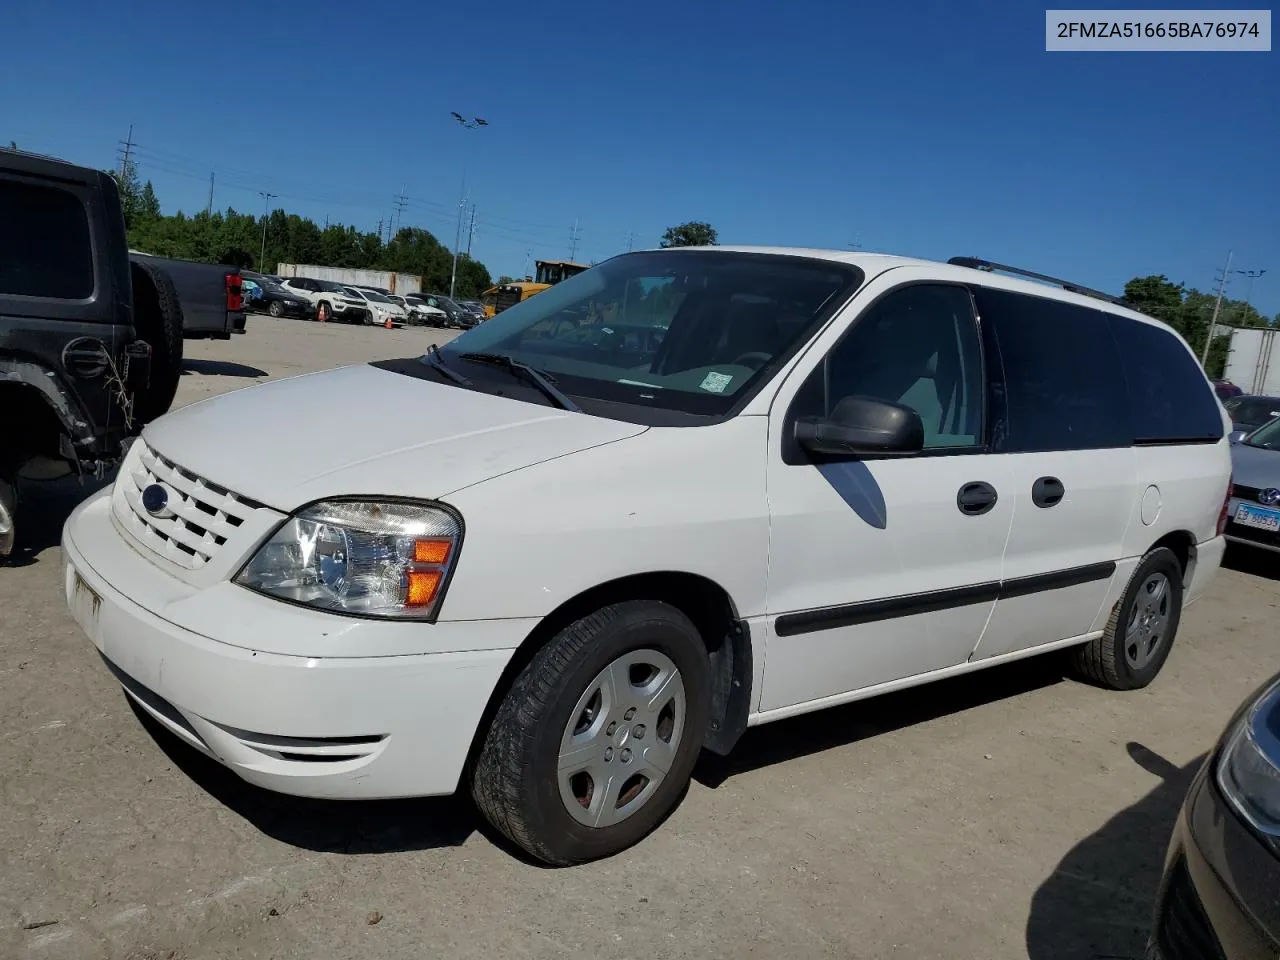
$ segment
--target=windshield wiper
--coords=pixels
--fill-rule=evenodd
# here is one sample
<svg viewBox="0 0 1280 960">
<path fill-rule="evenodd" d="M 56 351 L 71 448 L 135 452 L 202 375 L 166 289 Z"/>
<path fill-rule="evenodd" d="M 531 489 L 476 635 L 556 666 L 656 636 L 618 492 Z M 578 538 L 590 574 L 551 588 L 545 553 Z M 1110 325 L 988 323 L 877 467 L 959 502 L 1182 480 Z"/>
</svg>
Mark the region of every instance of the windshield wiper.
<svg viewBox="0 0 1280 960">
<path fill-rule="evenodd" d="M 436 344 L 431 344 L 428 348 L 427 353 L 420 358 L 420 362 L 425 363 L 444 376 L 463 387 L 471 387 L 473 383 L 470 379 L 446 366 L 441 358 L 439 349 Z"/>
<path fill-rule="evenodd" d="M 554 385 L 554 378 L 505 354 L 478 352 L 468 352 L 460 355 L 460 359 L 478 363 L 483 363 L 505 367 L 515 376 L 531 383 L 550 400 L 563 409 L 572 412 L 583 412 L 577 404 Z"/>
</svg>

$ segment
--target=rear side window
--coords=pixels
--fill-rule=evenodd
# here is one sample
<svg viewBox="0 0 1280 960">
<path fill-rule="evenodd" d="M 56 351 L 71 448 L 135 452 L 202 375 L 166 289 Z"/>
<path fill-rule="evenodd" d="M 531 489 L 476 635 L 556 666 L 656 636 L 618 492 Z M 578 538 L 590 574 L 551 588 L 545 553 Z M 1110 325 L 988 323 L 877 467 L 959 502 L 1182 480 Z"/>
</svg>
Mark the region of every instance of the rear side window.
<svg viewBox="0 0 1280 960">
<path fill-rule="evenodd" d="M 72 300 L 88 299 L 94 293 L 94 276 L 89 222 L 83 201 L 73 193 L 57 187 L 0 179 L 0 294 Z"/>
<path fill-rule="evenodd" d="M 1124 369 L 1130 400 L 1129 404 L 1135 442 L 1141 444 L 1218 441 L 1224 434 L 1220 405 L 1212 388 L 1193 356 L 1175 334 L 1159 326 L 1111 314 L 1110 321 L 1115 341 L 1125 361 Z"/>
<path fill-rule="evenodd" d="M 1130 445 L 1129 400 L 1107 314 L 1060 301 L 995 289 L 975 288 L 974 293 L 984 332 L 1000 361 L 990 365 L 993 416 L 992 449 L 997 452 L 1023 452 L 1112 448 Z"/>
</svg>

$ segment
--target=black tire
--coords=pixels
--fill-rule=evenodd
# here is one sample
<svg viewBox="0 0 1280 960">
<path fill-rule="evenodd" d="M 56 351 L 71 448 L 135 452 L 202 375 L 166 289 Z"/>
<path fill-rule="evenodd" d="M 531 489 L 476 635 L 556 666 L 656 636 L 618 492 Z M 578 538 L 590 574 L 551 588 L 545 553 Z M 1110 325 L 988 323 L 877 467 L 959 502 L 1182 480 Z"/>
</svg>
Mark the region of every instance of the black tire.
<svg viewBox="0 0 1280 960">
<path fill-rule="evenodd" d="M 1161 547 L 1149 552 L 1135 568 L 1121 600 L 1114 608 L 1102 636 L 1071 652 L 1073 667 L 1082 679 L 1101 687 L 1117 691 L 1140 689 L 1151 683 L 1161 670 L 1170 653 L 1180 621 L 1183 598 L 1183 571 L 1177 556 L 1169 549 Z M 1139 648 L 1127 633 L 1135 617 L 1143 618 L 1148 586 L 1156 577 L 1163 577 L 1167 587 L 1164 602 L 1158 606 L 1166 611 L 1154 645 L 1148 648 L 1149 640 L 1145 638 Z"/>
<path fill-rule="evenodd" d="M 481 813 L 502 835 L 534 857 L 549 864 L 564 866 L 614 855 L 640 841 L 665 819 L 685 793 L 705 735 L 709 711 L 709 661 L 705 645 L 695 626 L 676 607 L 652 601 L 628 601 L 603 608 L 561 629 L 517 676 L 492 720 L 471 775 L 471 791 Z M 562 799 L 557 771 L 561 741 L 576 705 L 602 671 L 620 657 L 636 651 L 655 651 L 671 660 L 684 686 L 685 716 L 670 768 L 640 808 L 611 826 L 596 827 L 583 824 L 571 814 Z M 654 722 L 651 738 L 660 737 L 658 722 Z M 640 732 L 631 742 L 639 751 Z M 615 768 L 622 774 L 633 768 Z"/>
<path fill-rule="evenodd" d="M 268 314 L 272 317 L 278 319 L 283 316 L 283 307 L 279 301 L 271 301 L 268 306 Z"/>
<path fill-rule="evenodd" d="M 149 344 L 152 350 L 149 385 L 134 396 L 133 418 L 141 424 L 149 423 L 166 412 L 173 402 L 182 372 L 184 319 L 180 301 L 172 281 L 164 271 L 151 265 L 134 262 L 133 269 L 134 323 L 138 337 Z"/>
<path fill-rule="evenodd" d="M 11 552 L 15 541 L 15 520 L 17 505 L 17 493 L 15 484 L 6 478 L 0 476 L 0 563 L 4 562 Z"/>
</svg>

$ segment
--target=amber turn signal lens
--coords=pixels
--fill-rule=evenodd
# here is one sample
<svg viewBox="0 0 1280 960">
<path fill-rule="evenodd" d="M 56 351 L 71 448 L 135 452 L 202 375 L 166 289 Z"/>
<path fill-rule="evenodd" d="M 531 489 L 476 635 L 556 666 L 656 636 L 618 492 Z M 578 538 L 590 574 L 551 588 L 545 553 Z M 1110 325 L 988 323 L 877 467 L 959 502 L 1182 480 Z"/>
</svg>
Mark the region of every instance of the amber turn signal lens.
<svg viewBox="0 0 1280 960">
<path fill-rule="evenodd" d="M 419 539 L 414 542 L 414 561 L 418 563 L 444 564 L 448 557 L 451 546 L 451 541 L 446 539 Z"/>
<path fill-rule="evenodd" d="M 440 572 L 434 571 L 430 572 L 410 571 L 407 575 L 407 592 L 405 605 L 409 607 L 422 607 L 429 606 L 435 598 L 442 576 Z"/>
</svg>

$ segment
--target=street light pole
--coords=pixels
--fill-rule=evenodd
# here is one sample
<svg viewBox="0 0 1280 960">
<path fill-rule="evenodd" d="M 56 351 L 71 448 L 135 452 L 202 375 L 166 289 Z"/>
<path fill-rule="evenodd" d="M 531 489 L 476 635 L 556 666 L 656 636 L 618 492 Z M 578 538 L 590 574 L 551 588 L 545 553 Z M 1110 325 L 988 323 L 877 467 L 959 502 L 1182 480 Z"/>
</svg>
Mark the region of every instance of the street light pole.
<svg viewBox="0 0 1280 960">
<path fill-rule="evenodd" d="M 464 158 L 464 166 L 453 252 L 451 280 L 449 293 L 450 299 L 454 299 L 456 288 L 457 270 L 461 240 L 462 222 L 466 201 L 466 166 Z M 475 129 L 488 126 L 488 122 L 478 117 L 466 118 L 456 112 L 450 112 L 452 117 L 463 129 Z"/>
<path fill-rule="evenodd" d="M 1247 315 L 1248 310 L 1250 306 L 1250 299 L 1253 281 L 1265 274 L 1267 271 L 1265 268 L 1260 270 L 1249 270 L 1237 269 L 1232 272 L 1243 276 L 1247 279 L 1246 291 L 1244 299 L 1244 307 L 1242 311 L 1242 318 Z"/>
<path fill-rule="evenodd" d="M 259 191 L 259 195 L 264 198 L 264 208 L 263 229 L 259 260 L 258 265 L 260 271 L 267 272 L 264 268 L 265 248 L 265 243 L 267 235 L 267 227 L 269 216 L 269 208 L 270 200 L 278 195 L 263 191 Z"/>
</svg>

